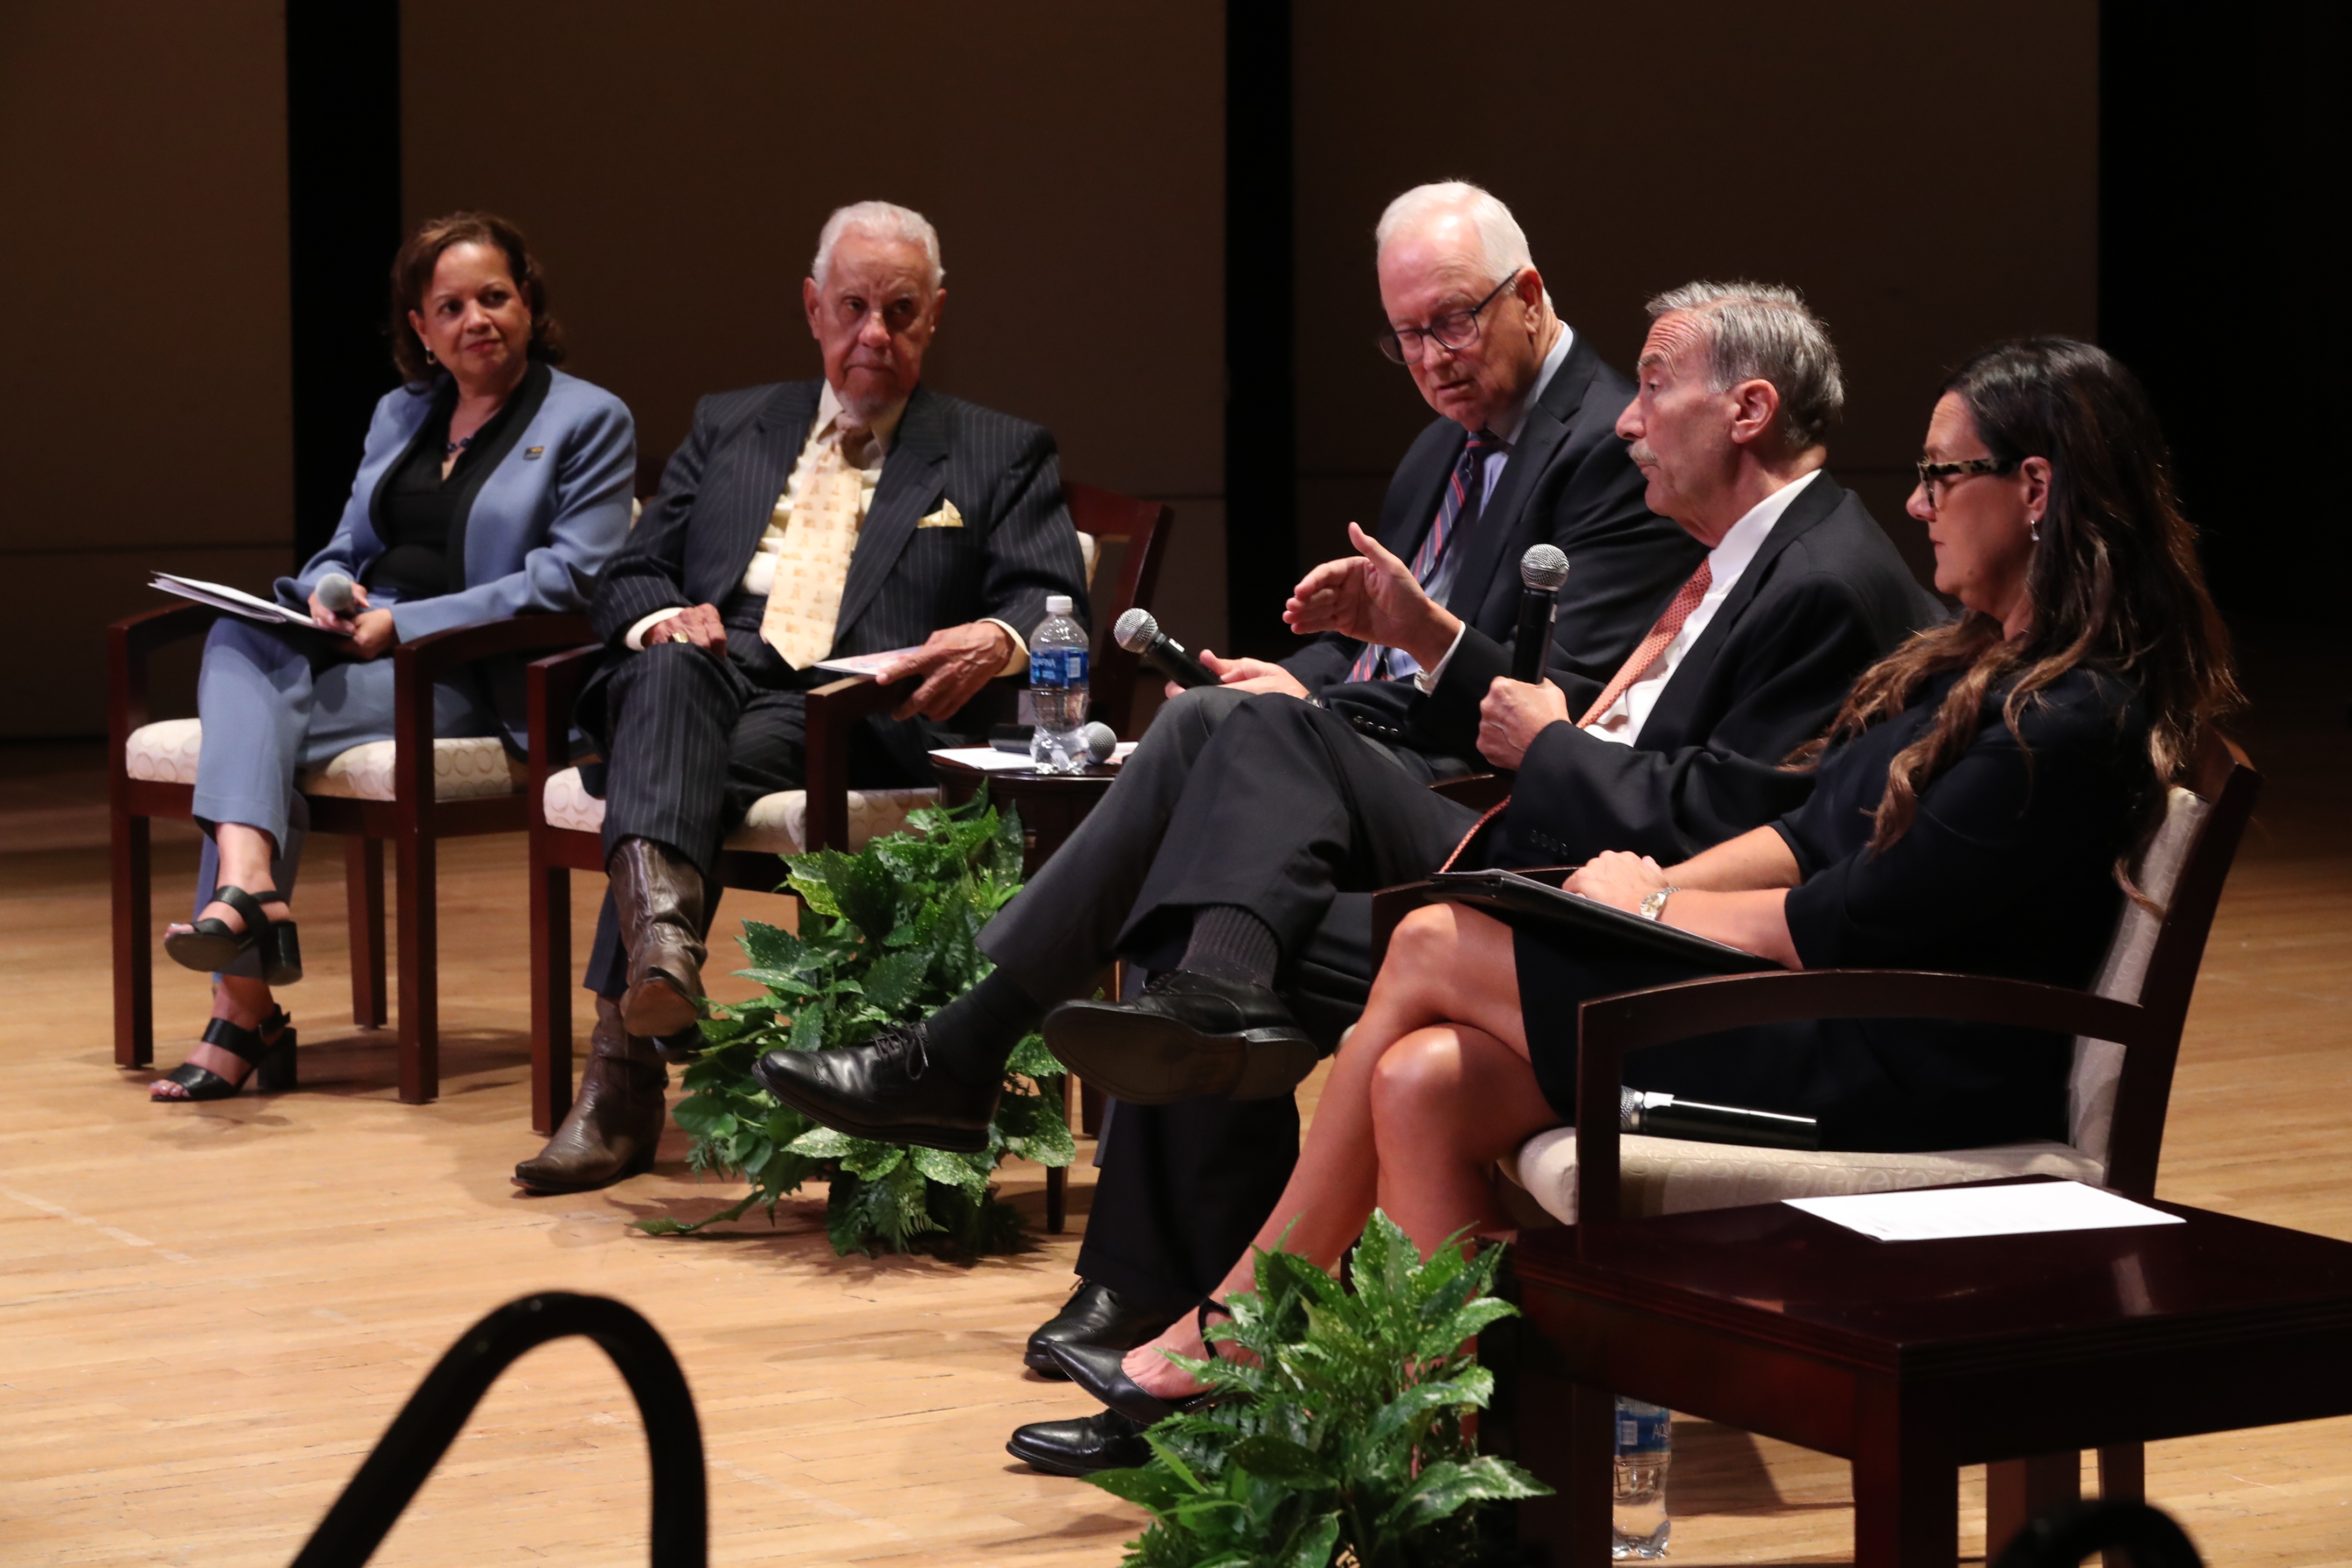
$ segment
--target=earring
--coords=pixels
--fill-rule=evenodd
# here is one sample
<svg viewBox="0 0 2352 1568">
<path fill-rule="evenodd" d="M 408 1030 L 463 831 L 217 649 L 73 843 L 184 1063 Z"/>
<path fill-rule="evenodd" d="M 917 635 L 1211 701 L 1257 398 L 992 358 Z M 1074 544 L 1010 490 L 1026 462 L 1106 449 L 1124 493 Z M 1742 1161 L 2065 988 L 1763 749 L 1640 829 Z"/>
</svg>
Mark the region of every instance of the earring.
<svg viewBox="0 0 2352 1568">
<path fill-rule="evenodd" d="M 2037 517 L 2029 517 L 2029 533 L 2031 542 L 2038 544 L 2042 539 L 2039 530 L 2039 523 L 2041 520 Z"/>
</svg>

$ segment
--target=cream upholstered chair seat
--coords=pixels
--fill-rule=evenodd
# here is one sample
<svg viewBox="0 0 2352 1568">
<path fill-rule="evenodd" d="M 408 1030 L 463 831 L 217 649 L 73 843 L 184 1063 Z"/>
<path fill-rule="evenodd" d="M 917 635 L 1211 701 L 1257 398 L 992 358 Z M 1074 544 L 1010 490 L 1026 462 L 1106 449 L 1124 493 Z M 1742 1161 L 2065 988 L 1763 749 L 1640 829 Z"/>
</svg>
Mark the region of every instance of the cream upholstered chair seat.
<svg viewBox="0 0 2352 1568">
<path fill-rule="evenodd" d="M 509 795 L 523 788 L 527 771 L 497 737 L 436 739 L 434 749 L 435 798 L 442 802 Z M 201 720 L 185 718 L 152 722 L 131 731 L 125 747 L 125 767 L 131 779 L 193 785 L 202 746 Z M 386 740 L 350 748 L 321 766 L 304 770 L 297 778 L 298 788 L 310 795 L 388 802 L 396 798 L 394 780 L 395 742 Z"/>
<path fill-rule="evenodd" d="M 806 847 L 806 792 L 797 790 L 771 794 L 755 802 L 744 824 L 726 839 L 725 849 L 779 854 L 802 852 Z M 902 827 L 913 809 L 939 805 L 942 796 L 937 787 L 848 791 L 848 817 L 852 849 Z M 578 768 L 567 768 L 550 775 L 542 805 L 546 822 L 556 828 L 591 833 L 601 831 L 606 803 L 583 790 Z"/>
<path fill-rule="evenodd" d="M 2116 1100 L 2126 1052 L 2116 1044 L 2077 1037 L 2069 1081 L 2069 1140 L 1920 1153 L 1873 1153 L 1790 1151 L 1630 1135 L 1620 1138 L 1622 1213 L 1633 1217 L 1769 1203 L 1789 1198 L 1885 1191 L 2026 1175 L 2056 1175 L 2097 1184 L 2105 1180 Z M 1564 1126 L 1536 1134 L 1502 1166 L 1548 1213 L 1569 1224 L 1575 1221 L 1577 1186 L 1574 1129 Z M 2185 788 L 2174 787 L 2168 796 L 2166 819 L 2137 868 L 2140 888 L 2159 908 L 2168 902 L 2209 803 Z M 2160 916 L 2128 901 L 2093 990 L 2102 997 L 2137 1003 L 2160 928 Z"/>
</svg>

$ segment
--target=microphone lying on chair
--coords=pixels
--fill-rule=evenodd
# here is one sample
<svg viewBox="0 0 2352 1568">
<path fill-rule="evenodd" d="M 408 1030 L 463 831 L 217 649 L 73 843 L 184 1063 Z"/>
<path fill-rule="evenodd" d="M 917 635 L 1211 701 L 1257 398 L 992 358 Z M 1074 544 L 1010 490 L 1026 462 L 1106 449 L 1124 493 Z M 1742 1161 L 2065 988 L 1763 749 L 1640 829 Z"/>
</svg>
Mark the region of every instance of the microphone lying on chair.
<svg viewBox="0 0 2352 1568">
<path fill-rule="evenodd" d="M 1621 1131 L 1664 1138 L 1817 1152 L 1821 1147 L 1818 1121 L 1811 1118 L 1680 1099 L 1671 1094 L 1624 1088 L 1621 1091 Z"/>
</svg>

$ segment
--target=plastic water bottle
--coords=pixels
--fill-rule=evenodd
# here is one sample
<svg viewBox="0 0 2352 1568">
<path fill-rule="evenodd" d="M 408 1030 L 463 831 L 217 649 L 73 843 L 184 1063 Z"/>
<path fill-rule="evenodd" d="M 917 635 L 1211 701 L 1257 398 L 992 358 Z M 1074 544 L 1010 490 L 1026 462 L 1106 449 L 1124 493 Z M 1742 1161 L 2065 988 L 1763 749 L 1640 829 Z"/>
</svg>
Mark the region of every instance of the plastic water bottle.
<svg viewBox="0 0 2352 1568">
<path fill-rule="evenodd" d="M 1615 1426 L 1612 1557 L 1616 1560 L 1660 1558 L 1666 1553 L 1671 1528 L 1665 1503 L 1667 1477 L 1671 1458 L 1671 1415 L 1663 1407 L 1621 1397 L 1615 1401 Z"/>
<path fill-rule="evenodd" d="M 1033 765 L 1042 773 L 1068 773 L 1085 767 L 1090 756 L 1080 732 L 1086 724 L 1088 698 L 1088 642 L 1085 631 L 1072 617 L 1073 600 L 1058 594 L 1046 599 L 1047 616 L 1030 637 L 1030 683 L 1035 714 L 1031 748 Z"/>
</svg>

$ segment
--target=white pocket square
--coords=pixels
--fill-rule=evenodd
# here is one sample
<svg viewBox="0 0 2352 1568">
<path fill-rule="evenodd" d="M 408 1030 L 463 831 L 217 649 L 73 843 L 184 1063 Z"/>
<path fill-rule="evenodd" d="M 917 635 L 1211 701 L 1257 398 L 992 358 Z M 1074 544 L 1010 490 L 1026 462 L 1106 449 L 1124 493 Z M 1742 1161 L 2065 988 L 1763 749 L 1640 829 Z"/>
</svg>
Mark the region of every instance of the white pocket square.
<svg viewBox="0 0 2352 1568">
<path fill-rule="evenodd" d="M 918 529 L 946 528 L 961 528 L 965 525 L 961 515 L 952 501 L 945 500 L 937 510 L 919 519 Z"/>
</svg>

